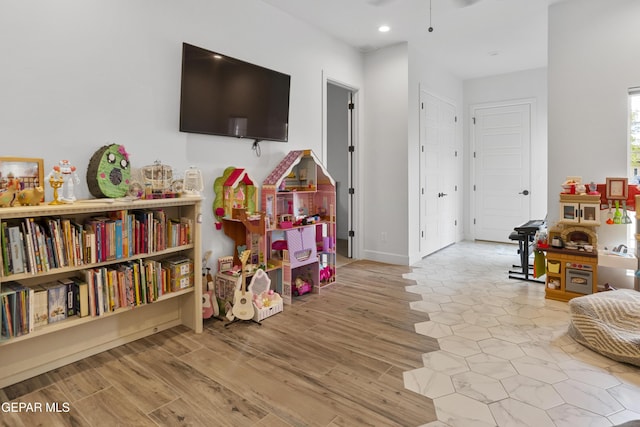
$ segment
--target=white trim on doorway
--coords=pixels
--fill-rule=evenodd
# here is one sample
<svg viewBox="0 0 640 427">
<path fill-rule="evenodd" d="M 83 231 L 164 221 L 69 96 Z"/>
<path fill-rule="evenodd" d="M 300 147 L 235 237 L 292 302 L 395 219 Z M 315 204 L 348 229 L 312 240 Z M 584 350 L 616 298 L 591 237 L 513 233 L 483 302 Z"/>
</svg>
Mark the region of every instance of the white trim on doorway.
<svg viewBox="0 0 640 427">
<path fill-rule="evenodd" d="M 351 251 L 352 258 L 359 259 L 362 252 L 362 244 L 363 244 L 361 223 L 364 225 L 362 204 L 363 184 L 362 172 L 359 163 L 359 159 L 361 159 L 365 148 L 360 143 L 360 124 L 363 117 L 362 104 L 360 100 L 360 92 L 359 88 L 353 85 L 339 80 L 332 77 L 323 70 L 322 75 L 322 148 L 321 157 L 323 164 L 327 165 L 327 152 L 328 148 L 327 133 L 327 85 L 330 84 L 343 88 L 351 92 L 352 96 L 352 100 L 356 107 L 350 124 L 351 138 L 351 143 L 355 149 L 351 166 L 350 174 L 352 182 L 348 184 L 356 190 L 354 191 L 352 209 L 349 229 L 355 232 L 352 242 Z"/>
</svg>

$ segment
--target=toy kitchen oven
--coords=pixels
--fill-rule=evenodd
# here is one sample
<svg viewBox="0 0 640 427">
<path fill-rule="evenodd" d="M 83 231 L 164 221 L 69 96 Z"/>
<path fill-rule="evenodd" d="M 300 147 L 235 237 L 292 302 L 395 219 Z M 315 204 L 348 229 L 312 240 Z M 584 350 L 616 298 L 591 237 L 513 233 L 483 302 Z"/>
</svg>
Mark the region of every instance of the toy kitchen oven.
<svg viewBox="0 0 640 427">
<path fill-rule="evenodd" d="M 584 264 L 577 262 L 566 262 L 565 269 L 565 290 L 571 292 L 582 294 L 591 294 L 593 291 L 593 265 L 589 264 Z"/>
<path fill-rule="evenodd" d="M 569 257 L 566 261 L 565 266 L 565 291 L 581 294 L 589 294 L 593 293 L 594 273 L 594 269 L 597 264 L 581 261 L 581 258 L 573 258 Z M 592 227 L 574 226 L 564 227 L 560 234 L 566 249 L 573 252 L 582 253 L 593 253 L 597 254 L 597 235 Z"/>
</svg>

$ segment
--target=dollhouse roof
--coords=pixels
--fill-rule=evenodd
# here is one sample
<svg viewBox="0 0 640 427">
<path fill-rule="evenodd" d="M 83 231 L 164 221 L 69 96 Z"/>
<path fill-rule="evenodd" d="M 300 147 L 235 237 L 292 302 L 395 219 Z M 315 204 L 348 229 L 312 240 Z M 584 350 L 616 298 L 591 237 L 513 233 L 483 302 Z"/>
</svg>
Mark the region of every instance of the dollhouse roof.
<svg viewBox="0 0 640 427">
<path fill-rule="evenodd" d="M 228 187 L 236 187 L 239 183 L 243 183 L 249 185 L 254 185 L 252 181 L 249 177 L 245 169 L 241 168 L 235 168 L 224 183 L 223 186 Z"/>
<path fill-rule="evenodd" d="M 270 185 L 277 186 L 281 182 L 283 178 L 289 175 L 295 165 L 304 157 L 311 157 L 314 161 L 322 170 L 325 176 L 331 181 L 332 185 L 335 185 L 335 182 L 324 166 L 314 153 L 312 150 L 295 150 L 289 152 L 264 180 L 263 185 Z"/>
</svg>

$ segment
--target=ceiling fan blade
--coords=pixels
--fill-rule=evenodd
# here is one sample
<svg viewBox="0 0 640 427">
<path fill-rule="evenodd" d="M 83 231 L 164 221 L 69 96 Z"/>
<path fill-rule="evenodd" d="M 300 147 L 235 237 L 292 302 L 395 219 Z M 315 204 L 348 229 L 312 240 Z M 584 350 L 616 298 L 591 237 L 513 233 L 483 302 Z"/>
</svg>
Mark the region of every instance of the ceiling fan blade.
<svg viewBox="0 0 640 427">
<path fill-rule="evenodd" d="M 383 6 L 389 3 L 395 2 L 397 0 L 366 0 L 367 4 L 374 6 Z"/>
<path fill-rule="evenodd" d="M 467 7 L 479 2 L 481 0 L 454 0 L 454 3 L 459 7 Z"/>
</svg>

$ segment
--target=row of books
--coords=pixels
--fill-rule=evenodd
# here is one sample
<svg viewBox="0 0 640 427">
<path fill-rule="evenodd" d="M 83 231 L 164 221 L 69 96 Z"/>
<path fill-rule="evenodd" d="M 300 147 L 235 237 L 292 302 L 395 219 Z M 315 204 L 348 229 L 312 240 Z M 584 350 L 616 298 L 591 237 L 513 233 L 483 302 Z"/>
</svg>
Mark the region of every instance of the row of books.
<svg viewBox="0 0 640 427">
<path fill-rule="evenodd" d="M 175 280 L 174 274 L 176 258 L 162 261 L 148 260 L 131 261 L 107 267 L 95 268 L 85 270 L 84 277 L 72 277 L 34 286 L 27 286 L 15 281 L 2 284 L 3 291 L 0 295 L 0 339 L 6 339 L 27 334 L 36 328 L 72 317 L 101 316 L 122 308 L 130 308 L 154 302 L 164 295 L 193 285 L 193 271 L 188 282 Z"/>
<path fill-rule="evenodd" d="M 36 327 L 50 323 L 54 323 L 79 313 L 79 286 L 74 282 L 65 278 L 65 280 L 55 281 L 35 286 L 28 287 L 16 282 L 3 283 L 3 291 L 0 295 L 1 308 L 0 327 L 0 339 L 4 339 L 21 336 L 32 332 Z"/>
<path fill-rule="evenodd" d="M 138 254 L 152 253 L 170 248 L 192 243 L 193 222 L 188 218 L 168 218 L 163 210 L 158 209 L 150 210 L 124 210 L 108 212 L 106 216 L 92 217 L 81 223 L 65 218 L 56 217 L 28 218 L 3 221 L 0 225 L 0 237 L 2 265 L 2 271 L 5 276 L 12 274 L 27 273 L 35 274 L 57 268 L 79 266 L 131 257 Z"/>
<path fill-rule="evenodd" d="M 179 289 L 171 287 L 169 265 L 163 262 L 152 260 L 136 260 L 114 266 L 90 269 L 85 271 L 85 281 L 88 287 L 88 307 L 90 316 L 98 316 L 125 307 L 134 307 L 154 302 L 162 296 Z"/>
</svg>

